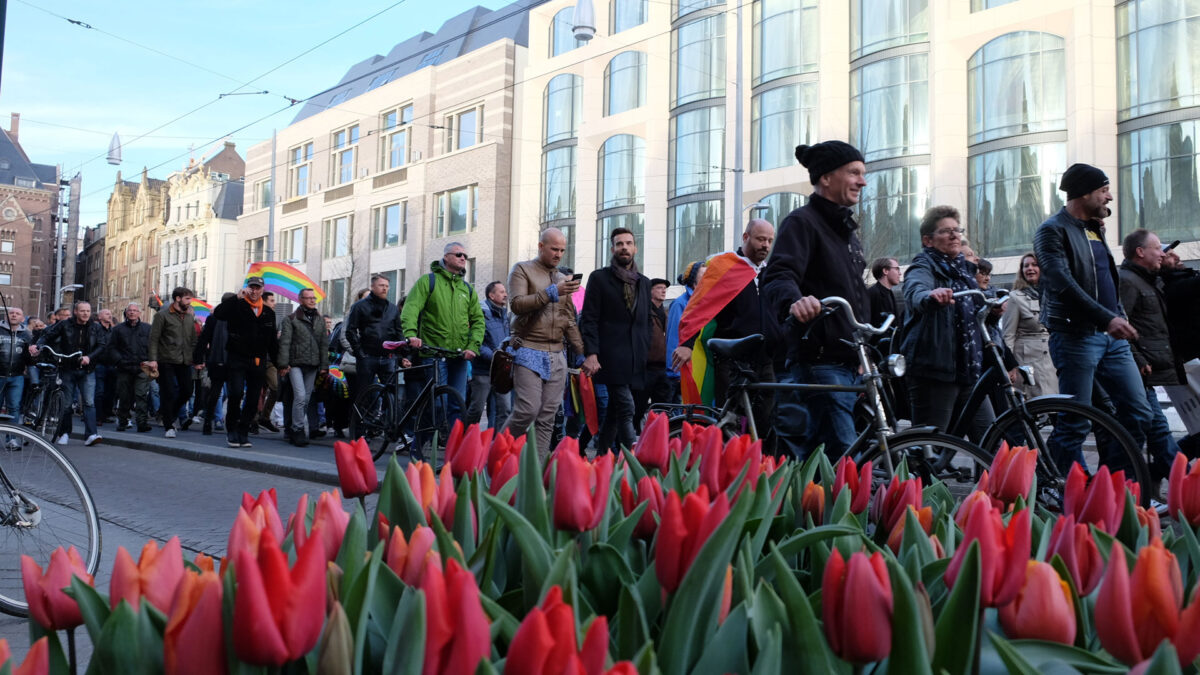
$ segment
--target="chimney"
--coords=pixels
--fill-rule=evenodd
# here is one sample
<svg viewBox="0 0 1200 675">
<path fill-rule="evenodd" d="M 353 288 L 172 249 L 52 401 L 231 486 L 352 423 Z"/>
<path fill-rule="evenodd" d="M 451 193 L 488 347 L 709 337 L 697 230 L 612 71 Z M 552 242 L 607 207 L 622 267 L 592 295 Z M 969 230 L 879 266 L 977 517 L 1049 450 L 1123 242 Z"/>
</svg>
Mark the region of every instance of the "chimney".
<svg viewBox="0 0 1200 675">
<path fill-rule="evenodd" d="M 11 115 L 10 129 L 9 132 L 14 141 L 18 141 L 20 117 L 20 113 L 14 111 Z"/>
</svg>

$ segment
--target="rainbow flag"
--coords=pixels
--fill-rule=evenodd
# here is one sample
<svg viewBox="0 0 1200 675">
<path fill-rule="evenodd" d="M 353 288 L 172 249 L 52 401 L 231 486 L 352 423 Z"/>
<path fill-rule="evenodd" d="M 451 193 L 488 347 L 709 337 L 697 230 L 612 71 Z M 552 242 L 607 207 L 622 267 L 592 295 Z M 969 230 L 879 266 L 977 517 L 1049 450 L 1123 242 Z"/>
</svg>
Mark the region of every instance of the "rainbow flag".
<svg viewBox="0 0 1200 675">
<path fill-rule="evenodd" d="M 313 281 L 302 272 L 286 263 L 275 261 L 262 261 L 251 263 L 245 277 L 260 276 L 264 279 L 264 290 L 276 293 L 295 301 L 299 301 L 299 292 L 306 288 L 311 288 L 315 292 L 317 301 L 323 301 L 325 295 L 319 285 Z"/>
<path fill-rule="evenodd" d="M 333 390 L 343 398 L 348 398 L 348 385 L 344 371 L 337 367 L 328 367 L 328 376 Z"/>
<path fill-rule="evenodd" d="M 212 309 L 212 305 L 198 298 L 193 298 L 191 305 L 196 319 L 202 322 L 206 320 L 211 315 Z"/>
<path fill-rule="evenodd" d="M 704 346 L 715 330 L 715 318 L 746 286 L 754 281 L 758 271 L 749 261 L 734 252 L 725 252 L 709 259 L 700 282 L 688 303 L 680 319 L 679 334 L 680 344 L 685 343 L 694 336 L 700 335 L 695 342 L 691 361 L 681 369 L 681 393 L 684 404 L 711 404 L 714 396 L 715 374 Z"/>
<path fill-rule="evenodd" d="M 707 340 L 711 338 L 717 328 L 715 320 L 709 322 L 702 330 L 694 345 L 691 359 L 683 365 L 680 371 L 681 375 L 681 396 L 683 404 L 702 404 L 711 405 L 715 399 L 715 372 L 706 348 Z"/>
</svg>

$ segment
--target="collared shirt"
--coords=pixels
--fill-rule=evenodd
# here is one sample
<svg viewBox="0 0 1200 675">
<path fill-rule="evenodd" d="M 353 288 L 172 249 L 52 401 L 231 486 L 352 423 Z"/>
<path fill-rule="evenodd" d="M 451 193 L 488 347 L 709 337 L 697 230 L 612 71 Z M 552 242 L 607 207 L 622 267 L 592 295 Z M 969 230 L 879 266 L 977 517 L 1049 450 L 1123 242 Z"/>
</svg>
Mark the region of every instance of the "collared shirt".
<svg viewBox="0 0 1200 675">
<path fill-rule="evenodd" d="M 514 355 L 514 364 L 525 367 L 539 375 L 543 381 L 548 381 L 551 379 L 551 355 L 555 352 L 550 352 L 538 350 L 527 347 L 522 347 L 517 349 Z"/>
</svg>

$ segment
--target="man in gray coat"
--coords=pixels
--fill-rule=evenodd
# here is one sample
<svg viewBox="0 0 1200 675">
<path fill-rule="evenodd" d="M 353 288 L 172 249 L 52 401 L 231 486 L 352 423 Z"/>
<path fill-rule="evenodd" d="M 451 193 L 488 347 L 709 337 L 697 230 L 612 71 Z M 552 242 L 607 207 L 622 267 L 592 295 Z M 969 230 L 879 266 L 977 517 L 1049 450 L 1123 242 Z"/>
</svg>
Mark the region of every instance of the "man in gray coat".
<svg viewBox="0 0 1200 675">
<path fill-rule="evenodd" d="M 317 302 L 314 289 L 305 288 L 299 294 L 300 307 L 284 321 L 280 338 L 278 372 L 280 377 L 287 377 L 292 389 L 292 400 L 290 426 L 286 429 L 288 441 L 298 446 L 308 446 L 309 435 L 317 433 L 318 423 L 315 407 L 309 410 L 318 374 L 328 370 L 328 347 L 329 337 L 325 322 L 316 308 Z"/>
</svg>

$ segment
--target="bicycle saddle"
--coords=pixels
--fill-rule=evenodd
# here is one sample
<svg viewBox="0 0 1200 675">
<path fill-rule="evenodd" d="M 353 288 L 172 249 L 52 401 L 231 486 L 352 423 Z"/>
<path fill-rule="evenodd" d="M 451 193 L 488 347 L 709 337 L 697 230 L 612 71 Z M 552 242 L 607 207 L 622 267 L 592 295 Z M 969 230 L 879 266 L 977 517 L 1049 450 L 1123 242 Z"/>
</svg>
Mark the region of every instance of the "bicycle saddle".
<svg viewBox="0 0 1200 675">
<path fill-rule="evenodd" d="M 751 361 L 762 352 L 765 340 L 763 334 L 754 334 L 743 338 L 733 339 L 710 339 L 706 344 L 706 349 L 717 359 L 740 361 Z"/>
</svg>

